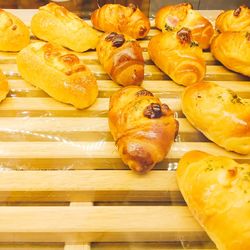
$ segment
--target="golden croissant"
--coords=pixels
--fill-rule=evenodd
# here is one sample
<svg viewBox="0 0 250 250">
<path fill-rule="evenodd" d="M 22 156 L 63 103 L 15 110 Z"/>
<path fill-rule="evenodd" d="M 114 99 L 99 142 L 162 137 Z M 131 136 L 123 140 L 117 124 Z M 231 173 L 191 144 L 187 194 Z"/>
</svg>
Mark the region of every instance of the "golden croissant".
<svg viewBox="0 0 250 250">
<path fill-rule="evenodd" d="M 215 25 L 217 30 L 221 32 L 230 31 L 250 31 L 250 9 L 246 6 L 240 6 L 240 7 L 234 10 L 229 10 L 222 13 L 217 17 Z"/>
<path fill-rule="evenodd" d="M 206 153 L 198 151 L 192 151 L 185 154 L 179 162 L 177 170 L 177 181 L 181 192 L 190 210 L 194 216 L 204 228 L 208 235 L 214 242 L 218 250 L 250 250 L 250 222 L 249 218 L 250 214 L 250 164 L 240 164 L 230 158 L 210 155 Z"/>
<path fill-rule="evenodd" d="M 5 76 L 0 69 L 0 102 L 5 99 L 9 91 L 9 87 L 8 82 Z"/>
<path fill-rule="evenodd" d="M 19 51 L 30 43 L 30 33 L 28 27 L 18 18 L 12 14 L 8 12 L 1 9 L 0 10 L 0 51 L 9 51 L 14 52 Z"/>
<path fill-rule="evenodd" d="M 227 31 L 229 32 L 224 32 L 215 37 L 212 42 L 211 47 L 211 51 L 214 57 L 222 63 L 226 67 L 234 71 L 245 75 L 250 77 L 250 32 L 233 32 Z"/>
<path fill-rule="evenodd" d="M 213 37 L 214 31 L 212 24 L 204 17 L 197 11 L 192 9 L 192 5 L 188 3 L 182 3 L 175 5 L 171 5 L 163 7 L 156 13 L 155 23 L 157 28 L 158 28 L 164 32 L 167 31 L 177 31 L 183 27 L 187 27 L 191 30 L 194 41 L 198 42 L 200 47 L 203 49 L 209 48 L 211 39 Z"/>
<path fill-rule="evenodd" d="M 109 114 L 108 114 L 110 130 L 118 148 L 121 157 L 124 163 L 128 165 L 132 169 L 140 173 L 144 173 L 153 168 L 155 164 L 163 160 L 170 149 L 175 137 L 178 132 L 178 123 L 174 118 L 173 112 L 170 109 L 166 104 L 162 104 L 159 99 L 150 92 L 138 86 L 127 86 L 112 95 L 110 101 Z"/>
<path fill-rule="evenodd" d="M 143 81 L 144 75 L 144 61 L 142 53 L 142 49 L 137 41 L 131 38 L 118 33 L 112 32 L 104 35 L 100 40 L 97 46 L 97 54 L 100 62 L 103 66 L 105 71 L 109 74 L 113 81 L 119 84 L 124 86 L 131 85 L 139 85 Z"/>
<path fill-rule="evenodd" d="M 168 32 L 157 35 L 150 40 L 148 47 L 148 52 L 153 62 L 176 83 L 186 86 L 191 85 L 202 80 L 205 76 L 206 68 L 205 59 L 204 59 L 202 50 L 197 43 L 192 40 L 192 36 L 190 30 L 186 28 L 182 28 L 179 32 Z"/>
<path fill-rule="evenodd" d="M 238 96 L 235 92 L 210 82 L 202 82 L 188 87 L 184 90 L 182 98 L 182 110 L 188 120 L 192 125 L 203 133 L 207 138 L 229 151 L 233 151 L 242 154 L 250 154 L 250 104 Z"/>
<path fill-rule="evenodd" d="M 96 80 L 94 76 L 90 71 L 80 60 L 76 55 L 60 46 L 53 44 L 41 42 L 36 42 L 21 50 L 17 56 L 17 63 L 18 69 L 22 77 L 28 82 L 42 89 L 52 97 L 59 101 L 70 104 L 80 109 L 88 107 L 94 103 L 98 94 L 98 89 Z"/>
<path fill-rule="evenodd" d="M 73 13 L 68 11 L 67 9 L 54 3 L 50 3 L 40 8 L 39 9 L 38 13 L 33 16 L 31 23 L 31 28 L 34 35 L 40 39 L 61 45 L 75 51 L 79 52 L 83 52 L 89 49 L 95 49 L 99 38 L 99 33 L 90 26 L 83 20 Z"/>
<path fill-rule="evenodd" d="M 148 33 L 150 29 L 150 24 L 149 20 L 134 4 L 130 4 L 126 7 L 119 4 L 106 4 L 98 9 L 94 11 L 91 15 L 91 20 L 94 27 L 99 30 L 107 32 L 116 32 L 125 34 L 135 39 L 140 38 L 144 38 Z"/>
</svg>

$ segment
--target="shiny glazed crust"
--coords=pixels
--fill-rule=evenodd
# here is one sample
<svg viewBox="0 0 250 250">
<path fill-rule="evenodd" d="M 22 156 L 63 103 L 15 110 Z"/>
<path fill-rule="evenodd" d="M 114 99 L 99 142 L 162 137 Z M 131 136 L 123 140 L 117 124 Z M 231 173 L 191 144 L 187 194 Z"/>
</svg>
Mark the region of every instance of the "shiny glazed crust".
<svg viewBox="0 0 250 250">
<path fill-rule="evenodd" d="M 182 98 L 182 110 L 188 120 L 192 125 L 203 133 L 206 137 L 227 150 L 236 152 L 242 154 L 250 154 L 250 104 L 239 97 L 232 91 L 210 82 L 204 82 L 202 83 L 198 83 L 189 87 L 184 90 Z"/>
<path fill-rule="evenodd" d="M 224 66 L 234 71 L 245 75 L 250 76 L 250 32 L 233 32 L 227 31 L 229 32 L 223 32 L 213 39 L 211 46 L 211 51 L 215 58 L 221 62 Z"/>
<path fill-rule="evenodd" d="M 80 109 L 85 108 L 93 104 L 97 97 L 98 93 L 98 89 L 95 77 L 83 63 L 79 59 L 76 55 L 57 45 L 53 45 L 49 43 L 39 42 L 30 45 L 18 53 L 17 60 L 18 69 L 22 77 L 28 82 L 40 88 L 57 100 L 62 102 L 71 104 Z"/>
<path fill-rule="evenodd" d="M 214 32 L 212 24 L 204 17 L 197 11 L 192 9 L 192 6 L 188 3 L 181 3 L 181 4 L 166 6 L 161 8 L 156 14 L 155 22 L 157 27 L 164 32 L 169 31 L 176 31 L 183 27 L 189 28 L 192 32 L 192 36 L 194 41 L 198 42 L 200 47 L 203 49 L 209 48 L 211 39 L 212 39 Z"/>
<path fill-rule="evenodd" d="M 206 70 L 205 60 L 203 56 L 202 49 L 195 44 L 191 40 L 182 42 L 179 38 L 176 32 L 165 32 L 167 33 L 162 33 L 152 38 L 149 43 L 148 48 L 148 52 L 153 62 L 176 83 L 186 86 L 188 86 L 200 81 L 204 78 Z"/>
<path fill-rule="evenodd" d="M 30 33 L 28 29 L 24 23 L 18 18 L 10 13 L 1 9 L 0 10 L 0 51 L 12 51 L 14 52 L 19 51 L 30 43 Z"/>
<path fill-rule="evenodd" d="M 135 39 L 140 38 L 144 38 L 148 33 L 150 29 L 150 23 L 148 18 L 141 12 L 139 8 L 131 4 L 127 7 L 117 4 L 106 4 L 98 9 L 94 11 L 91 15 L 91 20 L 94 27 L 99 30 L 107 32 L 116 32 L 125 34 Z"/>
<path fill-rule="evenodd" d="M 163 160 L 170 149 L 175 137 L 178 132 L 178 123 L 174 118 L 173 113 L 166 104 L 162 104 L 158 98 L 154 97 L 152 93 L 138 86 L 128 86 L 113 94 L 110 100 L 110 107 L 108 116 L 111 133 L 118 147 L 119 153 L 124 163 L 134 170 L 140 173 L 144 173 L 153 168 L 155 164 Z"/>
<path fill-rule="evenodd" d="M 98 32 L 91 27 L 85 22 L 76 15 L 70 12 L 62 6 L 60 6 L 54 3 L 50 3 L 38 9 L 38 13 L 33 16 L 31 23 L 31 28 L 34 35 L 40 39 L 54 43 L 56 43 L 75 51 L 79 52 L 83 52 L 89 49 L 95 49 L 100 36 Z"/>
<path fill-rule="evenodd" d="M 144 75 L 144 61 L 142 53 L 142 49 L 137 41 L 121 34 L 113 33 L 106 33 L 100 40 L 97 46 L 97 54 L 100 62 L 103 66 L 105 71 L 109 74 L 113 81 L 119 84 L 124 86 L 131 85 L 139 85 L 143 81 Z"/>
<path fill-rule="evenodd" d="M 5 99 L 9 91 L 9 86 L 7 80 L 5 76 L 0 69 L 0 102 Z"/>
<path fill-rule="evenodd" d="M 215 25 L 217 30 L 221 32 L 230 31 L 250 31 L 250 9 L 246 6 L 240 6 L 240 7 L 234 10 L 229 10 L 222 13 L 217 17 Z"/>
<path fill-rule="evenodd" d="M 192 151 L 185 154 L 179 162 L 177 173 L 177 181 L 182 194 L 191 212 L 204 228 L 219 250 L 246 250 L 250 249 L 250 243 L 249 239 L 250 231 L 250 222 L 249 218 L 250 210 L 250 164 L 240 164 L 229 158 L 213 156 L 199 151 Z"/>
</svg>

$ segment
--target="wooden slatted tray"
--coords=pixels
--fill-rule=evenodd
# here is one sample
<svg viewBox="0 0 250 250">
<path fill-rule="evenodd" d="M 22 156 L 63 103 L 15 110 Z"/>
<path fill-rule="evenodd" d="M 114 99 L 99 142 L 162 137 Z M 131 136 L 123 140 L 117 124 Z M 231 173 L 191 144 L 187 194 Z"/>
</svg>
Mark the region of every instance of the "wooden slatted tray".
<svg viewBox="0 0 250 250">
<path fill-rule="evenodd" d="M 80 57 L 97 76 L 99 88 L 99 97 L 95 104 L 88 109 L 81 111 L 52 99 L 45 93 L 22 80 L 16 66 L 14 53 L 0 53 L 0 67 L 8 78 L 11 90 L 7 98 L 0 106 L 0 194 L 0 249 L 11 250 L 16 249 L 87 250 L 119 250 L 132 249 L 136 250 L 159 249 L 163 250 L 188 249 L 198 250 L 205 249 L 216 249 L 198 223 L 192 217 L 179 191 L 175 177 L 175 171 L 179 158 L 188 150 L 199 149 L 212 154 L 229 156 L 241 162 L 250 162 L 250 155 L 244 156 L 228 152 L 209 141 L 190 125 L 182 113 L 180 105 L 180 97 L 183 87 L 175 84 L 164 74 L 154 66 L 147 53 L 148 39 L 159 32 L 153 26 L 152 21 L 152 28 L 147 39 L 140 42 L 144 49 L 145 66 L 145 80 L 142 86 L 156 94 L 173 109 L 180 124 L 180 132 L 178 137 L 166 159 L 147 175 L 141 176 L 130 171 L 121 161 L 108 128 L 107 113 L 109 96 L 121 87 L 111 81 L 98 62 L 96 52 L 78 53 Z M 205 52 L 207 67 L 206 80 L 216 81 L 220 85 L 233 89 L 246 99 L 250 99 L 250 79 L 226 69 L 217 62 L 209 52 Z M 19 10 L 11 10 L 14 14 L 19 16 L 28 24 L 35 11 Z M 219 11 L 203 11 L 203 13 L 213 21 Z"/>
</svg>

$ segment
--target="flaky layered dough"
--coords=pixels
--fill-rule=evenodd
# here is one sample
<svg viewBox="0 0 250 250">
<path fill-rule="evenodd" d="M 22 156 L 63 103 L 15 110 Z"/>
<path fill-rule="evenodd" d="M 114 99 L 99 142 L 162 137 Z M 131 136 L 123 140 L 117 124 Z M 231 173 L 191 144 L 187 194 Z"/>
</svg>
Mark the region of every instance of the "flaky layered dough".
<svg viewBox="0 0 250 250">
<path fill-rule="evenodd" d="M 91 27 L 84 21 L 74 14 L 75 13 L 70 12 L 62 6 L 60 6 L 54 3 L 50 3 L 38 9 L 38 13 L 33 16 L 31 23 L 31 28 L 34 35 L 40 39 L 61 45 L 75 51 L 79 52 L 83 52 L 89 49 L 95 49 L 100 36 L 98 32 Z"/>
<path fill-rule="evenodd" d="M 91 20 L 94 27 L 99 30 L 107 32 L 116 32 L 125 34 L 135 39 L 140 38 L 144 38 L 148 33 L 150 29 L 150 24 L 149 20 L 135 5 L 131 4 L 127 7 L 117 4 L 106 4 L 98 9 L 94 11 L 91 15 Z"/>
<path fill-rule="evenodd" d="M 0 51 L 7 51 L 14 52 L 19 51 L 30 43 L 30 33 L 28 29 L 24 23 L 18 18 L 12 14 L 8 12 L 1 9 L 0 10 Z"/>
<path fill-rule="evenodd" d="M 95 102 L 98 94 L 98 89 L 95 77 L 90 71 L 79 59 L 76 55 L 60 46 L 42 42 L 38 42 L 32 44 L 20 51 L 17 57 L 17 61 L 18 69 L 22 77 L 28 82 L 40 88 L 57 100 L 66 103 L 71 104 L 80 109 L 88 107 Z"/>
<path fill-rule="evenodd" d="M 234 10 L 229 10 L 222 13 L 217 17 L 215 25 L 217 30 L 221 32 L 230 31 L 250 31 L 250 9 L 246 6 L 240 6 L 240 7 Z"/>
<path fill-rule="evenodd" d="M 144 61 L 142 53 L 142 49 L 137 41 L 129 37 L 119 34 L 112 32 L 104 35 L 100 40 L 97 46 L 97 54 L 100 62 L 103 66 L 105 71 L 109 74 L 113 81 L 119 84 L 124 86 L 133 85 L 140 85 L 144 78 Z"/>
<path fill-rule="evenodd" d="M 180 190 L 191 212 L 204 228 L 219 250 L 250 250 L 250 222 L 249 218 L 250 210 L 250 164 L 240 164 L 229 158 L 213 156 L 199 151 L 192 151 L 185 154 L 180 161 L 177 170 L 177 179 Z"/>
<path fill-rule="evenodd" d="M 178 131 L 178 123 L 174 118 L 173 113 L 166 104 L 162 104 L 158 98 L 154 97 L 152 93 L 138 86 L 128 86 L 113 94 L 110 100 L 109 117 L 109 125 L 111 133 L 118 147 L 119 153 L 124 163 L 134 170 L 140 173 L 144 173 L 153 168 L 155 164 L 163 160 L 170 149 L 171 146 Z"/>
<path fill-rule="evenodd" d="M 250 104 L 245 101 L 232 91 L 213 83 L 207 82 L 198 83 L 189 87 L 184 90 L 182 98 L 182 110 L 188 120 L 192 125 L 203 133 L 207 138 L 229 151 L 233 151 L 242 154 L 250 154 Z"/>
<path fill-rule="evenodd" d="M 250 32 L 233 32 L 227 31 L 229 32 L 223 32 L 213 39 L 211 46 L 211 51 L 215 58 L 221 62 L 224 66 L 234 71 L 245 75 L 250 76 Z"/>
<path fill-rule="evenodd" d="M 0 69 L 0 102 L 5 99 L 9 91 L 9 86 L 7 80 L 5 76 Z"/>
<path fill-rule="evenodd" d="M 163 7 L 156 13 L 155 23 L 157 28 L 158 28 L 164 32 L 167 31 L 176 31 L 184 27 L 189 28 L 192 32 L 192 36 L 195 41 L 199 43 L 199 46 L 203 49 L 209 48 L 211 39 L 213 36 L 214 32 L 212 24 L 196 10 L 193 10 L 191 4 L 187 3 L 182 3 L 175 5 L 171 5 Z"/>
<path fill-rule="evenodd" d="M 205 60 L 203 56 L 202 50 L 192 39 L 191 35 L 190 30 L 184 28 L 177 32 L 170 32 L 162 33 L 152 38 L 149 43 L 148 48 L 148 52 L 153 62 L 176 83 L 186 86 L 191 85 L 202 80 L 204 78 L 206 70 Z"/>
</svg>

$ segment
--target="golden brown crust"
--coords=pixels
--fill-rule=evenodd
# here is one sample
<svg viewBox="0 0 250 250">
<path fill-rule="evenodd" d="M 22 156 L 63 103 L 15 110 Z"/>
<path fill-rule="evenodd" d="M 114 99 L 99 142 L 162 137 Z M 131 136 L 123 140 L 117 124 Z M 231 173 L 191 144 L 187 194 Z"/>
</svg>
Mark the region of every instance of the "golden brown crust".
<svg viewBox="0 0 250 250">
<path fill-rule="evenodd" d="M 186 117 L 192 125 L 203 133 L 206 137 L 227 150 L 243 154 L 250 154 L 250 104 L 239 97 L 232 91 L 209 82 L 204 82 L 202 83 L 198 83 L 189 87 L 184 90 L 182 98 L 182 110 Z"/>
<path fill-rule="evenodd" d="M 169 31 L 176 31 L 183 27 L 189 28 L 192 32 L 192 36 L 194 41 L 198 42 L 200 47 L 203 49 L 209 48 L 211 39 L 212 39 L 214 32 L 212 24 L 204 17 L 197 11 L 192 9 L 192 6 L 188 3 L 181 3 L 181 4 L 166 6 L 161 8 L 156 14 L 155 22 L 157 27 L 164 32 Z"/>
<path fill-rule="evenodd" d="M 33 16 L 31 23 L 31 28 L 34 35 L 43 40 L 59 44 L 70 49 L 78 52 L 82 52 L 91 49 L 95 49 L 100 36 L 98 32 L 88 25 L 88 24 L 73 13 L 68 11 L 67 9 L 54 3 L 50 3 L 40 8 L 39 7 L 39 12 Z"/>
<path fill-rule="evenodd" d="M 224 32 L 215 37 L 212 42 L 211 47 L 211 51 L 215 58 L 221 62 L 224 66 L 232 70 L 245 75 L 250 76 L 250 32 L 233 32 L 227 31 L 229 32 Z"/>
<path fill-rule="evenodd" d="M 20 52 L 17 57 L 17 63 L 20 74 L 26 81 L 40 88 L 57 100 L 74 105 L 77 108 L 85 108 L 93 104 L 97 97 L 98 91 L 96 80 L 94 76 L 84 64 L 80 61 L 78 57 L 60 46 L 42 42 L 38 42 L 28 46 Z"/>
<path fill-rule="evenodd" d="M 240 6 L 240 7 L 234 10 L 230 10 L 223 12 L 217 17 L 215 25 L 217 30 L 221 32 L 230 31 L 250 31 L 250 9 L 246 6 Z"/>
<path fill-rule="evenodd" d="M 177 181 L 182 194 L 191 212 L 204 228 L 219 250 L 246 250 L 250 249 L 249 232 L 250 234 L 250 223 L 249 219 L 250 209 L 250 164 L 239 164 L 230 158 L 213 156 L 199 151 L 192 151 L 185 154 L 180 161 L 177 170 Z"/>
<path fill-rule="evenodd" d="M 177 32 L 170 32 L 162 33 L 156 36 L 151 39 L 148 46 L 148 50 L 150 57 L 156 65 L 174 81 L 179 84 L 186 86 L 193 84 L 200 81 L 204 78 L 206 69 L 205 60 L 203 57 L 202 49 L 193 42 L 188 29 L 184 28 Z"/>
<path fill-rule="evenodd" d="M 110 100 L 109 121 L 110 130 L 118 148 L 120 155 L 124 163 L 137 172 L 144 173 L 153 168 L 155 164 L 163 160 L 170 149 L 171 146 L 178 131 L 178 123 L 174 118 L 173 113 L 166 104 L 162 104 L 158 98 L 154 97 L 152 93 L 138 86 L 128 86 L 113 94 Z"/>
<path fill-rule="evenodd" d="M 0 102 L 5 99 L 9 91 L 9 87 L 7 79 L 4 74 L 3 74 L 1 70 L 0 71 Z"/>
<path fill-rule="evenodd" d="M 0 10 L 0 51 L 19 51 L 30 43 L 30 33 L 28 29 L 24 23 L 18 18 L 10 13 L 1 9 Z"/>
<path fill-rule="evenodd" d="M 104 35 L 100 40 L 97 46 L 97 54 L 100 62 L 103 66 L 105 71 L 109 74 L 113 81 L 119 84 L 124 86 L 133 85 L 139 85 L 143 81 L 144 75 L 144 61 L 142 53 L 142 49 L 137 41 L 131 38 L 118 33 L 112 32 Z"/>
<path fill-rule="evenodd" d="M 148 18 L 141 12 L 139 8 L 131 4 L 127 7 L 117 4 L 106 4 L 98 9 L 94 11 L 91 15 L 91 20 L 94 27 L 99 30 L 107 32 L 116 32 L 125 34 L 135 39 L 140 38 L 144 38 L 148 33 L 150 29 L 150 23 Z"/>
</svg>

